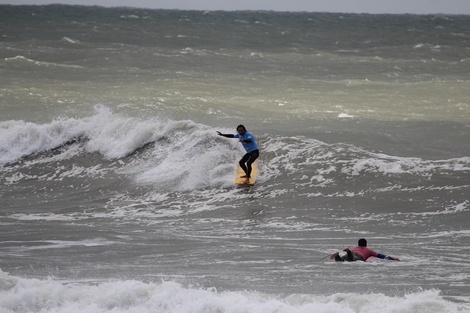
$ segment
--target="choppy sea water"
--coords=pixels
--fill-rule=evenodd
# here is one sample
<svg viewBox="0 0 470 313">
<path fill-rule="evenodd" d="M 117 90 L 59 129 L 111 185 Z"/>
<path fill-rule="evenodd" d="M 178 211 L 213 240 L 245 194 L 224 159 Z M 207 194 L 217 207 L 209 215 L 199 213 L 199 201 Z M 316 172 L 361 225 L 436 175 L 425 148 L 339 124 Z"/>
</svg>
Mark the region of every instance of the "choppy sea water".
<svg viewBox="0 0 470 313">
<path fill-rule="evenodd" d="M 470 311 L 469 220 L 470 169 L 469 44 L 470 17 L 454 15 L 379 15 L 255 12 L 209 12 L 63 6 L 0 6 L 0 226 L 0 312 L 466 312 Z M 236 161 L 244 154 L 239 142 L 217 136 L 215 130 L 232 133 L 240 123 L 255 134 L 261 150 L 259 162 L 260 175 L 255 186 L 241 189 L 233 184 Z M 326 256 L 354 244 L 363 236 L 374 250 L 401 258 L 401 263 L 333 263 Z"/>
</svg>

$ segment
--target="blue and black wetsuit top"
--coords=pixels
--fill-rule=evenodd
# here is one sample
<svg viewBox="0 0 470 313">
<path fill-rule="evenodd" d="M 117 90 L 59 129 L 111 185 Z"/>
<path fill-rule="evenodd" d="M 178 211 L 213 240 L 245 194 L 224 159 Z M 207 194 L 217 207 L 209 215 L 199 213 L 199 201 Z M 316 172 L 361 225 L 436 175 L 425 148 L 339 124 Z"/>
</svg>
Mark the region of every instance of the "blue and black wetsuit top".
<svg viewBox="0 0 470 313">
<path fill-rule="evenodd" d="M 246 132 L 242 135 L 238 134 L 238 133 L 233 135 L 234 137 L 235 138 L 243 139 L 242 144 L 248 154 L 249 153 L 259 149 L 253 134 L 251 132 L 245 131 Z"/>
</svg>

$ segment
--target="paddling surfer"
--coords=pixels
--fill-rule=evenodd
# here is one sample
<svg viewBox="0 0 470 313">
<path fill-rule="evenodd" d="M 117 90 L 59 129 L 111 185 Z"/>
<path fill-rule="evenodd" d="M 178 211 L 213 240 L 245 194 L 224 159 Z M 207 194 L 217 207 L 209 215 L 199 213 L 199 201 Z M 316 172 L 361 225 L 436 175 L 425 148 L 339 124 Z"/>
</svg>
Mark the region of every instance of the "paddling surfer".
<svg viewBox="0 0 470 313">
<path fill-rule="evenodd" d="M 380 258 L 381 259 L 400 261 L 399 259 L 379 253 L 367 247 L 367 243 L 366 239 L 362 238 L 358 240 L 358 246 L 350 250 L 349 248 L 344 249 L 347 255 L 340 256 L 338 251 L 330 256 L 330 259 L 333 259 L 338 262 L 342 262 L 346 261 L 350 262 L 357 261 L 365 261 L 371 256 Z"/>
<path fill-rule="evenodd" d="M 239 162 L 240 166 L 246 174 L 240 178 L 246 178 L 247 182 L 250 179 L 252 170 L 252 164 L 259 156 L 259 149 L 253 134 L 251 132 L 247 131 L 244 125 L 238 125 L 236 131 L 237 129 L 237 134 L 223 134 L 219 131 L 217 131 L 218 136 L 223 136 L 229 138 L 238 138 L 241 143 L 246 151 L 246 153 Z"/>
</svg>

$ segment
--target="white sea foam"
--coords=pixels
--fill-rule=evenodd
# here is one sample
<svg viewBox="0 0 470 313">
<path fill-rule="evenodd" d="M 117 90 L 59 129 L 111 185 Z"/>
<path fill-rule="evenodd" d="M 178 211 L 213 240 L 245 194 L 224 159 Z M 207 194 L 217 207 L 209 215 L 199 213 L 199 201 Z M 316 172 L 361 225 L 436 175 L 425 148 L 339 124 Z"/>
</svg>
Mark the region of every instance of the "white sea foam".
<svg viewBox="0 0 470 313">
<path fill-rule="evenodd" d="M 37 250 L 54 249 L 61 249 L 79 246 L 82 247 L 108 246 L 112 244 L 116 244 L 117 242 L 108 240 L 101 238 L 95 238 L 93 239 L 85 239 L 76 241 L 58 240 L 31 241 L 27 242 L 29 245 L 25 245 L 26 242 L 21 241 L 21 246 L 14 248 L 14 252 L 21 251 Z M 13 243 L 11 242 L 3 242 L 3 244 L 8 243 Z"/>
<path fill-rule="evenodd" d="M 10 219 L 11 218 L 24 221 L 75 221 L 81 219 L 88 218 L 86 215 L 82 214 L 69 214 L 71 215 L 63 214 L 46 213 L 42 213 L 40 214 L 14 214 L 10 215 Z"/>
<path fill-rule="evenodd" d="M 140 19 L 140 17 L 136 15 L 130 14 L 132 15 L 121 15 L 120 18 L 123 19 Z"/>
<path fill-rule="evenodd" d="M 470 211 L 470 201 L 465 201 L 465 202 L 446 206 L 443 210 L 435 210 L 428 212 L 408 212 L 402 214 L 404 214 L 414 216 L 432 216 L 439 215 L 456 214 Z"/>
<path fill-rule="evenodd" d="M 0 165 L 16 161 L 26 156 L 47 151 L 58 147 L 82 135 L 81 131 L 77 129 L 79 122 L 74 119 L 58 119 L 48 124 L 40 125 L 22 121 L 8 121 L 0 123 Z"/>
<path fill-rule="evenodd" d="M 70 64 L 65 64 L 50 62 L 43 61 L 39 61 L 25 57 L 21 55 L 17 55 L 19 56 L 13 57 L 5 58 L 5 61 L 15 64 L 30 64 L 43 67 L 52 67 L 73 68 L 83 68 L 83 66 L 76 65 Z"/>
<path fill-rule="evenodd" d="M 434 172 L 439 170 L 452 171 L 465 171 L 470 170 L 470 157 L 464 157 L 445 160 L 424 160 L 419 158 L 403 157 L 398 157 L 382 154 L 371 153 L 372 157 L 367 157 L 355 160 L 352 164 L 352 167 L 343 169 L 343 171 L 351 173 L 353 175 L 357 175 L 362 172 L 370 171 L 383 173 L 386 174 L 395 174 L 410 173 L 421 174 L 425 176 L 431 176 Z"/>
<path fill-rule="evenodd" d="M 357 117 L 355 116 L 350 114 L 344 113 L 340 113 L 338 116 L 338 118 L 347 119 L 351 119 Z"/>
<path fill-rule="evenodd" d="M 156 186 L 159 192 L 200 190 L 209 187 L 225 187 L 232 186 L 237 159 L 243 154 L 242 146 L 236 141 L 221 137 L 210 127 L 185 120 L 178 121 L 129 117 L 112 112 L 107 106 L 97 105 L 92 116 L 79 119 L 73 118 L 58 118 L 47 124 L 38 124 L 21 121 L 8 121 L 0 123 L 0 152 L 0 165 L 10 164 L 28 157 L 24 162 L 3 168 L 6 185 L 14 185 L 26 180 L 45 181 L 62 181 L 68 178 L 104 178 L 115 173 L 129 177 L 138 185 Z M 96 154 L 110 162 L 83 164 L 83 158 L 90 154 Z M 53 165 L 53 170 L 46 173 L 27 170 L 20 171 L 38 164 Z M 141 152 L 130 159 L 120 160 L 144 147 Z M 59 161 L 74 159 L 58 166 Z M 46 153 L 53 149 L 55 153 Z"/>
<path fill-rule="evenodd" d="M 17 161 L 26 156 L 38 154 L 54 149 L 74 140 L 85 140 L 85 152 L 91 153 L 98 152 L 108 159 L 116 159 L 124 157 L 146 144 L 162 138 L 180 127 L 191 127 L 191 122 L 163 122 L 156 119 L 143 120 L 135 118 L 122 116 L 115 114 L 106 106 L 97 105 L 93 116 L 81 119 L 69 118 L 58 118 L 48 124 L 38 124 L 22 121 L 10 121 L 0 122 L 0 165 Z"/>
<path fill-rule="evenodd" d="M 113 281 L 90 284 L 85 282 L 62 282 L 52 279 L 44 280 L 19 278 L 0 271 L 0 310 L 5 313 L 30 312 L 78 312 L 101 313 L 110 312 L 117 313 L 140 312 L 190 312 L 194 313 L 227 312 L 235 313 L 258 312 L 280 312 L 359 313 L 386 312 L 446 313 L 469 312 L 469 305 L 453 303 L 443 299 L 437 290 L 430 290 L 413 293 L 402 296 L 388 296 L 380 294 L 361 294 L 357 293 L 328 295 L 296 294 L 281 296 L 245 291 L 218 291 L 214 288 L 186 287 L 178 283 L 167 281 L 158 283 L 135 281 Z"/>
<path fill-rule="evenodd" d="M 97 153 L 107 160 L 119 160 L 120 165 L 107 167 L 97 164 L 93 166 L 75 164 L 65 167 L 55 167 L 55 172 L 45 176 L 8 169 L 13 174 L 4 177 L 6 184 L 12 185 L 28 179 L 45 180 L 61 180 L 72 177 L 103 177 L 113 171 L 129 176 L 139 185 L 156 186 L 160 192 L 169 191 L 188 191 L 232 186 L 236 162 L 244 152 L 240 144 L 235 140 L 219 137 L 211 127 L 186 120 L 174 121 L 155 118 L 137 118 L 115 113 L 104 105 L 97 105 L 92 116 L 79 119 L 73 118 L 58 118 L 47 124 L 38 124 L 21 121 L 10 121 L 0 122 L 0 165 L 16 162 L 27 156 L 41 155 L 27 160 L 26 164 L 57 162 L 84 154 Z M 470 170 L 470 157 L 464 157 L 445 160 L 428 160 L 410 157 L 402 157 L 372 152 L 352 145 L 340 144 L 327 144 L 318 140 L 298 136 L 265 138 L 259 141 L 264 158 L 260 164 L 259 182 L 267 181 L 282 175 L 294 175 L 292 181 L 299 187 L 307 188 L 311 186 L 325 187 L 333 185 L 342 177 L 372 175 L 415 175 L 419 177 L 431 177 L 436 173 Z M 151 143 L 144 154 L 124 162 L 120 160 Z M 74 143 L 56 153 L 43 155 L 47 151 L 59 148 L 70 143 Z M 345 191 L 344 196 L 364 195 L 364 191 Z M 452 189 L 452 186 L 428 186 L 419 188 Z M 376 191 L 392 191 L 394 187 L 388 186 Z"/>
<path fill-rule="evenodd" d="M 191 190 L 203 188 L 209 186 L 227 186 L 232 183 L 236 157 L 237 149 L 220 149 L 224 146 L 233 145 L 235 142 L 217 136 L 215 130 L 182 121 L 168 124 L 166 132 L 168 133 L 168 139 L 167 143 L 160 146 L 156 146 L 153 152 L 154 155 L 147 166 L 140 164 L 137 166 L 144 169 L 141 174 L 138 174 L 136 181 L 140 184 L 150 184 L 164 186 L 178 190 Z M 241 150 L 238 154 L 242 154 Z"/>
<path fill-rule="evenodd" d="M 277 176 L 281 174 L 281 170 L 291 174 L 302 174 L 298 180 L 304 182 L 309 181 L 318 185 L 325 186 L 334 182 L 333 177 L 337 179 L 338 173 L 348 176 L 360 176 L 369 173 L 377 175 L 414 175 L 429 178 L 436 173 L 449 172 L 458 172 L 470 170 L 470 157 L 462 157 L 443 160 L 429 160 L 413 157 L 404 157 L 372 152 L 362 148 L 351 145 L 339 144 L 327 144 L 314 139 L 299 137 L 267 138 L 264 152 L 272 154 L 265 168 L 265 175 L 271 176 Z M 441 189 L 452 188 L 452 186 L 444 186 L 434 187 L 429 188 Z M 311 172 L 311 176 L 305 175 Z"/>
<path fill-rule="evenodd" d="M 73 39 L 68 37 L 63 37 L 62 40 L 63 41 L 67 43 L 74 44 L 79 44 L 82 43 L 78 40 Z"/>
</svg>

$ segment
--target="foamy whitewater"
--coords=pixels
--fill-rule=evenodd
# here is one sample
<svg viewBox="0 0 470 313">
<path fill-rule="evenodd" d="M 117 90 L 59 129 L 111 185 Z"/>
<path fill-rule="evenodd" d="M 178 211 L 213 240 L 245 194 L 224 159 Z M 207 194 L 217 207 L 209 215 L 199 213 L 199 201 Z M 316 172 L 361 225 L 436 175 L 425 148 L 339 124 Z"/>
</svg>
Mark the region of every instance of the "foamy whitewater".
<svg viewBox="0 0 470 313">
<path fill-rule="evenodd" d="M 312 13 L 174 11 L 51 5 L 47 6 L 0 6 L 0 312 L 348 312 L 437 312 L 470 312 L 470 99 L 470 16 L 451 15 L 371 15 Z M 233 183 L 236 166 L 244 151 L 239 141 L 217 136 L 216 132 L 233 133 L 239 123 L 255 134 L 260 147 L 259 176 L 255 186 L 239 188 Z M 357 244 L 359 238 L 367 238 L 370 249 L 399 258 L 401 262 L 332 262 L 327 256 Z"/>
</svg>

